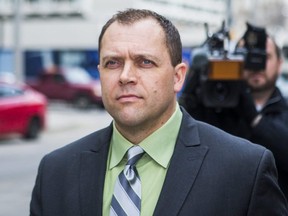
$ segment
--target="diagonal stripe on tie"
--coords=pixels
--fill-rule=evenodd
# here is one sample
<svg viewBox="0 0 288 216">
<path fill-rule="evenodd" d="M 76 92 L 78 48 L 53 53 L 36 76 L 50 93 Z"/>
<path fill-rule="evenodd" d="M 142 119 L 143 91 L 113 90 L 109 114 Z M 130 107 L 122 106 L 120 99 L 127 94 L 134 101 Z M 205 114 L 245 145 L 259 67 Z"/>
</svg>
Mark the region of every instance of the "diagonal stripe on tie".
<svg viewBox="0 0 288 216">
<path fill-rule="evenodd" d="M 123 171 L 119 175 L 116 181 L 113 195 L 111 203 L 110 214 L 111 216 L 118 215 L 116 216 L 128 215 L 135 216 L 140 215 L 141 203 L 141 183 L 135 166 L 136 162 L 140 159 L 144 152 L 142 148 L 138 146 L 133 146 L 128 150 L 127 154 L 128 160 L 126 165 Z"/>
<path fill-rule="evenodd" d="M 136 178 L 136 180 L 133 179 L 134 183 L 132 184 L 128 181 L 123 173 L 120 173 L 119 178 L 118 176 L 119 180 L 120 181 L 116 181 L 118 182 L 122 185 L 121 186 L 126 193 L 129 197 L 134 203 L 137 207 L 141 202 L 141 184 L 139 178 Z"/>
<path fill-rule="evenodd" d="M 111 206 L 114 206 L 110 208 L 110 216 L 114 216 L 115 214 L 115 216 L 122 215 L 127 215 L 122 208 L 116 199 L 115 196 L 112 197 Z"/>
</svg>

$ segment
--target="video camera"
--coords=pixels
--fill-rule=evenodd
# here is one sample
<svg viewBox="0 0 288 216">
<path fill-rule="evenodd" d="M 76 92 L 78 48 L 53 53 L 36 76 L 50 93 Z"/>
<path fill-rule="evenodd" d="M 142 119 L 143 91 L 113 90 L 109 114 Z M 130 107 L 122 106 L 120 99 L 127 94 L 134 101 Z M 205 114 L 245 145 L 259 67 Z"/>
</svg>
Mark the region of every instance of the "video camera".
<svg viewBox="0 0 288 216">
<path fill-rule="evenodd" d="M 236 46 L 235 50 L 231 52 L 229 31 L 225 28 L 225 24 L 223 21 L 221 29 L 217 32 L 210 35 L 207 24 L 205 24 L 207 39 L 198 49 L 194 49 L 191 67 L 191 71 L 193 74 L 193 79 L 192 83 L 197 83 L 196 95 L 202 102 L 205 107 L 226 108 L 236 107 L 239 102 L 239 96 L 243 87 L 245 82 L 243 79 L 243 69 L 247 69 L 255 71 L 259 71 L 265 69 L 266 63 L 266 34 L 265 29 L 253 26 L 247 22 L 247 30 L 242 38 Z M 189 85 L 189 81 L 186 85 Z"/>
</svg>

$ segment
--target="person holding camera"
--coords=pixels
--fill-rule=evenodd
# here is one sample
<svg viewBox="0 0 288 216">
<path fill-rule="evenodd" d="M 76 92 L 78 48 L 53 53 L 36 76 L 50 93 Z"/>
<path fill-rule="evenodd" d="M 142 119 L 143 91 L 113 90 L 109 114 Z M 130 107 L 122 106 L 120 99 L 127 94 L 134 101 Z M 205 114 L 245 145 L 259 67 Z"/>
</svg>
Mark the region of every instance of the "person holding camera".
<svg viewBox="0 0 288 216">
<path fill-rule="evenodd" d="M 240 99 L 240 106 L 241 108 L 239 117 L 244 117 L 248 124 L 247 126 L 251 132 L 247 136 L 251 141 L 265 146 L 273 152 L 278 170 L 279 184 L 288 199 L 288 109 L 287 102 L 276 85 L 277 79 L 280 76 L 282 60 L 281 55 L 281 50 L 271 36 L 267 36 L 266 43 L 266 66 L 264 70 L 256 71 L 258 70 L 245 69 L 243 75 L 250 90 L 250 95 L 244 93 Z"/>
<path fill-rule="evenodd" d="M 252 54 L 246 55 L 243 77 L 244 81 L 241 85 L 239 92 L 233 92 L 237 96 L 238 104 L 234 107 L 220 106 L 211 107 L 205 106 L 202 99 L 203 95 L 201 88 L 200 77 L 203 70 L 207 70 L 207 59 L 202 54 L 194 57 L 195 65 L 192 66 L 188 75 L 188 79 L 178 100 L 181 105 L 196 119 L 207 122 L 224 130 L 232 134 L 249 140 L 253 142 L 264 146 L 273 152 L 277 164 L 279 184 L 288 199 L 288 107 L 286 102 L 276 84 L 277 78 L 280 76 L 282 63 L 281 50 L 273 38 L 262 29 L 248 25 L 248 29 L 238 44 L 238 48 L 244 48 L 250 50 Z M 259 49 L 249 45 L 249 42 L 254 43 L 257 41 L 262 43 Z M 259 37 L 255 37 L 258 33 Z"/>
</svg>

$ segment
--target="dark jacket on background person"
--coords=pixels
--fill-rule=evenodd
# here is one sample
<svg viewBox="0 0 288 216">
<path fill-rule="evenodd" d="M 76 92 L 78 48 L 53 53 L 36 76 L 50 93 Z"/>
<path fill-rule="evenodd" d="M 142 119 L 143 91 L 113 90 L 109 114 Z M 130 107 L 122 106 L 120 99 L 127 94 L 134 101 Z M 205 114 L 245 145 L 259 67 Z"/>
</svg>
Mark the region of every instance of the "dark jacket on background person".
<svg viewBox="0 0 288 216">
<path fill-rule="evenodd" d="M 254 111 L 255 108 L 253 104 L 247 100 L 240 102 L 239 106 L 235 108 L 226 108 L 218 109 L 205 107 L 193 94 L 184 94 L 179 98 L 179 102 L 192 116 L 198 120 L 204 121 L 222 129 L 229 133 L 249 140 L 255 143 L 262 145 L 271 150 L 275 157 L 279 178 L 279 184 L 288 199 L 288 105 L 277 87 L 266 104 L 258 114 L 262 114 L 262 118 L 256 126 L 251 126 L 251 122 L 247 120 L 247 115 L 251 115 Z"/>
<path fill-rule="evenodd" d="M 178 137 L 158 202 L 153 215 L 158 216 L 190 215 L 205 216 L 278 216 L 288 216 L 287 202 L 277 183 L 277 173 L 272 152 L 261 146 L 253 144 L 247 140 L 235 137 L 219 129 L 205 123 L 194 120 L 186 111 L 182 109 L 183 117 Z M 47 155 L 41 161 L 32 197 L 30 211 L 30 216 L 98 216 L 102 215 L 103 192 L 109 147 L 113 128 L 112 123 L 110 126 L 87 136 Z"/>
<path fill-rule="evenodd" d="M 260 122 L 254 127 L 252 127 L 250 138 L 251 141 L 262 145 L 269 149 L 273 152 L 275 158 L 278 171 L 279 179 L 279 184 L 288 199 L 288 106 L 280 91 L 276 88 L 274 92 L 264 107 L 260 112 L 263 116 Z"/>
</svg>

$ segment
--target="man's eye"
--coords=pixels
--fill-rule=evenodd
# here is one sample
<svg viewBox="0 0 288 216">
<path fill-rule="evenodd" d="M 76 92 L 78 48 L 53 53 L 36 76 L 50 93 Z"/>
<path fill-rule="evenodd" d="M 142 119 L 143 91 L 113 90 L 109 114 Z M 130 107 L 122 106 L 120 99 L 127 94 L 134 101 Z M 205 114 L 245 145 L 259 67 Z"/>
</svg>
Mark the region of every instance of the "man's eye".
<svg viewBox="0 0 288 216">
<path fill-rule="evenodd" d="M 146 64 L 150 64 L 153 63 L 149 60 L 143 60 L 143 63 Z"/>
<path fill-rule="evenodd" d="M 142 64 L 143 67 L 150 67 L 154 65 L 155 64 L 151 61 L 146 59 L 147 60 L 143 60 L 141 64 Z"/>
<path fill-rule="evenodd" d="M 110 60 L 105 63 L 105 67 L 110 68 L 114 68 L 118 66 L 120 64 L 118 62 L 113 60 Z"/>
</svg>

